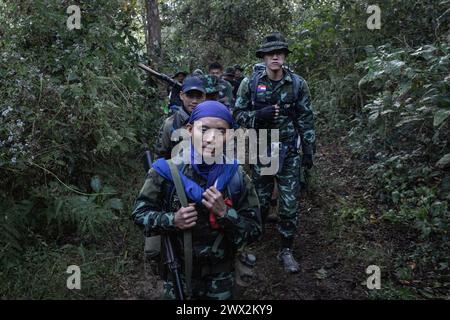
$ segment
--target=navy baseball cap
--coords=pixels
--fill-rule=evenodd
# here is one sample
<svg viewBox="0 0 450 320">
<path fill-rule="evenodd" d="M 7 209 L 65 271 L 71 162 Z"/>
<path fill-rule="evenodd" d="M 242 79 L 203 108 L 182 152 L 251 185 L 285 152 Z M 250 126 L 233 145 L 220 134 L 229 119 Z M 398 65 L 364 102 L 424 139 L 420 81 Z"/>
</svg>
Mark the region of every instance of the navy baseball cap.
<svg viewBox="0 0 450 320">
<path fill-rule="evenodd" d="M 194 90 L 199 91 L 203 93 L 206 93 L 206 90 L 205 90 L 203 81 L 198 77 L 192 76 L 194 77 L 189 77 L 184 80 L 182 87 L 182 92 L 186 93 L 186 92 Z"/>
</svg>

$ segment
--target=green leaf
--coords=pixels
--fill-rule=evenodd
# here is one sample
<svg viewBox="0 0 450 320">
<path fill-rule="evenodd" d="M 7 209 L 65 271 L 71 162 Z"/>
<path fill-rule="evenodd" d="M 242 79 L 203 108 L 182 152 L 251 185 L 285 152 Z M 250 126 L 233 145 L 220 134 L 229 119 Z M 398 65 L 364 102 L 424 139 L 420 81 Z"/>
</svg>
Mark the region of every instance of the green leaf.
<svg viewBox="0 0 450 320">
<path fill-rule="evenodd" d="M 101 183 L 99 176 L 93 176 L 90 183 L 92 190 L 93 188 L 94 192 L 99 193 L 101 189 L 102 188 Z"/>
<path fill-rule="evenodd" d="M 450 164 L 450 153 L 445 155 L 436 163 L 436 166 L 441 169 L 443 169 L 449 166 Z"/>
<path fill-rule="evenodd" d="M 83 263 L 85 263 L 86 259 L 85 251 L 83 245 L 80 245 L 80 247 L 78 247 L 78 252 L 82 259 Z"/>
<path fill-rule="evenodd" d="M 123 208 L 123 204 L 121 199 L 117 198 L 113 198 L 108 201 L 108 204 L 111 209 L 122 210 Z"/>
<path fill-rule="evenodd" d="M 315 273 L 315 277 L 318 279 L 323 279 L 327 278 L 328 274 L 328 273 L 323 267 L 320 269 Z"/>
<path fill-rule="evenodd" d="M 395 126 L 397 128 L 399 128 L 407 124 L 424 120 L 419 117 L 413 116 L 409 116 L 411 117 L 407 117 L 398 122 Z"/>
<path fill-rule="evenodd" d="M 393 191 L 391 195 L 392 196 L 392 200 L 394 204 L 398 204 L 400 200 L 400 193 L 397 191 Z"/>
<path fill-rule="evenodd" d="M 441 95 L 437 97 L 436 96 L 436 100 L 438 107 L 443 108 L 450 108 L 450 97 L 448 96 Z"/>
<path fill-rule="evenodd" d="M 447 120 L 447 119 L 450 115 L 450 110 L 443 110 L 443 109 L 437 111 L 434 116 L 434 120 L 433 124 L 435 128 L 436 127 L 440 126 L 443 122 Z"/>
<path fill-rule="evenodd" d="M 71 71 L 70 71 L 67 77 L 67 81 L 69 82 L 79 80 L 79 78 L 75 72 Z"/>
<path fill-rule="evenodd" d="M 388 61 L 385 67 L 386 72 L 394 74 L 399 74 L 400 70 L 406 65 L 405 62 L 398 60 Z"/>
<path fill-rule="evenodd" d="M 424 46 L 415 51 L 415 53 L 411 54 L 411 56 L 424 58 L 425 60 L 429 60 L 433 58 L 435 51 L 437 50 L 436 47 L 435 47 L 431 45 L 427 45 L 425 46 Z"/>
</svg>

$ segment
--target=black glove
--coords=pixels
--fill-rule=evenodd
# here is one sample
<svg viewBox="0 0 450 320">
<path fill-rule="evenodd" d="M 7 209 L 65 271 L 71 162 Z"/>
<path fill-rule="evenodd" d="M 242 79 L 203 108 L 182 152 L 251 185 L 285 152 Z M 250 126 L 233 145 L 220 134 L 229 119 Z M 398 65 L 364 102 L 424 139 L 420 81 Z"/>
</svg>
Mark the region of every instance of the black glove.
<svg viewBox="0 0 450 320">
<path fill-rule="evenodd" d="M 308 169 L 308 170 L 312 168 L 313 166 L 313 155 L 311 154 L 303 154 L 302 161 L 302 166 Z"/>
<path fill-rule="evenodd" d="M 255 117 L 258 119 L 256 120 L 271 121 L 274 119 L 276 111 L 275 107 L 271 105 L 270 105 L 255 111 Z"/>
</svg>

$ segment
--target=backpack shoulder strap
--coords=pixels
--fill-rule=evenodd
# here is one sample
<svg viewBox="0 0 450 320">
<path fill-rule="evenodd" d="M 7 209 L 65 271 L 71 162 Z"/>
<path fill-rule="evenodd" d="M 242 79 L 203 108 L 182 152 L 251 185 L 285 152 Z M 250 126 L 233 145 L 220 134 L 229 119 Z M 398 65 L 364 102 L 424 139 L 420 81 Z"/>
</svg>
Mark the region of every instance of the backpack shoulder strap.
<svg viewBox="0 0 450 320">
<path fill-rule="evenodd" d="M 290 71 L 289 70 L 292 79 L 294 102 L 298 102 L 297 101 L 299 98 L 299 93 L 301 82 L 301 77 L 296 74 Z"/>
<path fill-rule="evenodd" d="M 171 159 L 167 160 L 167 165 L 168 163 L 170 169 L 170 173 L 172 174 L 173 183 L 177 192 L 178 196 L 180 199 L 181 204 L 184 208 L 188 206 L 187 196 L 186 198 L 186 193 L 184 190 L 183 183 L 180 176 L 179 170 L 180 170 L 179 166 L 176 166 Z"/>
<path fill-rule="evenodd" d="M 238 205 L 236 204 L 240 203 L 242 197 L 244 193 L 243 184 L 243 179 L 241 171 L 240 172 L 239 168 L 230 180 L 227 186 L 227 188 L 228 196 L 231 198 L 233 206 Z M 219 234 L 214 243 L 212 247 L 212 252 L 217 252 L 218 248 L 220 244 L 223 239 L 223 233 Z"/>
<path fill-rule="evenodd" d="M 236 173 L 231 179 L 227 187 L 227 191 L 233 202 L 233 205 L 238 204 L 242 201 L 244 194 L 245 196 L 244 183 L 244 173 L 240 170 L 238 169 Z M 258 209 L 256 213 L 258 221 L 261 223 L 262 219 L 261 216 L 261 212 L 259 208 Z"/>
<path fill-rule="evenodd" d="M 168 183 L 166 184 L 165 199 L 166 209 L 169 210 L 171 210 L 170 205 L 173 201 L 173 198 L 176 191 L 173 183 Z M 181 164 L 176 165 L 179 171 L 180 172 L 184 173 L 187 166 L 185 164 L 181 163 Z M 171 161 L 169 158 L 167 161 Z"/>
<path fill-rule="evenodd" d="M 249 82 L 249 87 L 251 94 L 251 101 L 252 103 L 257 100 L 256 99 L 256 91 L 259 80 L 261 77 L 265 69 L 266 68 L 264 64 L 256 64 L 253 68 L 253 72 Z"/>
<path fill-rule="evenodd" d="M 187 291 L 187 295 L 190 296 L 192 291 L 191 289 L 193 262 L 192 237 L 192 231 L 188 229 L 183 232 L 184 248 L 185 269 L 186 287 Z M 187 207 L 188 205 L 187 197 L 183 186 L 178 167 L 170 160 L 167 160 L 168 163 L 177 194 L 183 207 Z"/>
<path fill-rule="evenodd" d="M 232 199 L 233 205 L 240 203 L 240 202 L 245 190 L 244 189 L 243 176 L 241 171 L 238 167 L 238 169 L 231 179 L 227 186 L 227 190 L 230 197 Z"/>
<path fill-rule="evenodd" d="M 259 79 L 260 78 L 258 73 L 256 72 L 254 72 L 251 77 L 249 82 L 249 86 L 251 95 L 251 101 L 253 104 L 256 100 L 256 90 Z"/>
</svg>

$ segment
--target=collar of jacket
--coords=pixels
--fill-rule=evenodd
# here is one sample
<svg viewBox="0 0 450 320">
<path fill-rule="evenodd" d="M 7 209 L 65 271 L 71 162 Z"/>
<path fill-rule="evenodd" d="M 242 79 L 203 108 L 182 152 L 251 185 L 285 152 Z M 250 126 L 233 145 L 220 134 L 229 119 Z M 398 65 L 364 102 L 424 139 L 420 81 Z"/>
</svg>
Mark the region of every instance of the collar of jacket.
<svg viewBox="0 0 450 320">
<path fill-rule="evenodd" d="M 184 126 L 187 122 L 190 116 L 184 108 L 185 107 L 180 107 L 174 115 L 173 122 L 173 129 L 178 129 Z"/>
<path fill-rule="evenodd" d="M 283 71 L 283 75 L 282 79 L 281 79 L 283 83 L 287 81 L 287 82 L 291 82 L 293 81 L 291 76 L 289 72 L 287 72 L 284 68 Z M 267 67 L 265 68 L 260 79 L 265 78 L 268 80 L 271 80 L 268 77 L 267 71 Z"/>
</svg>

